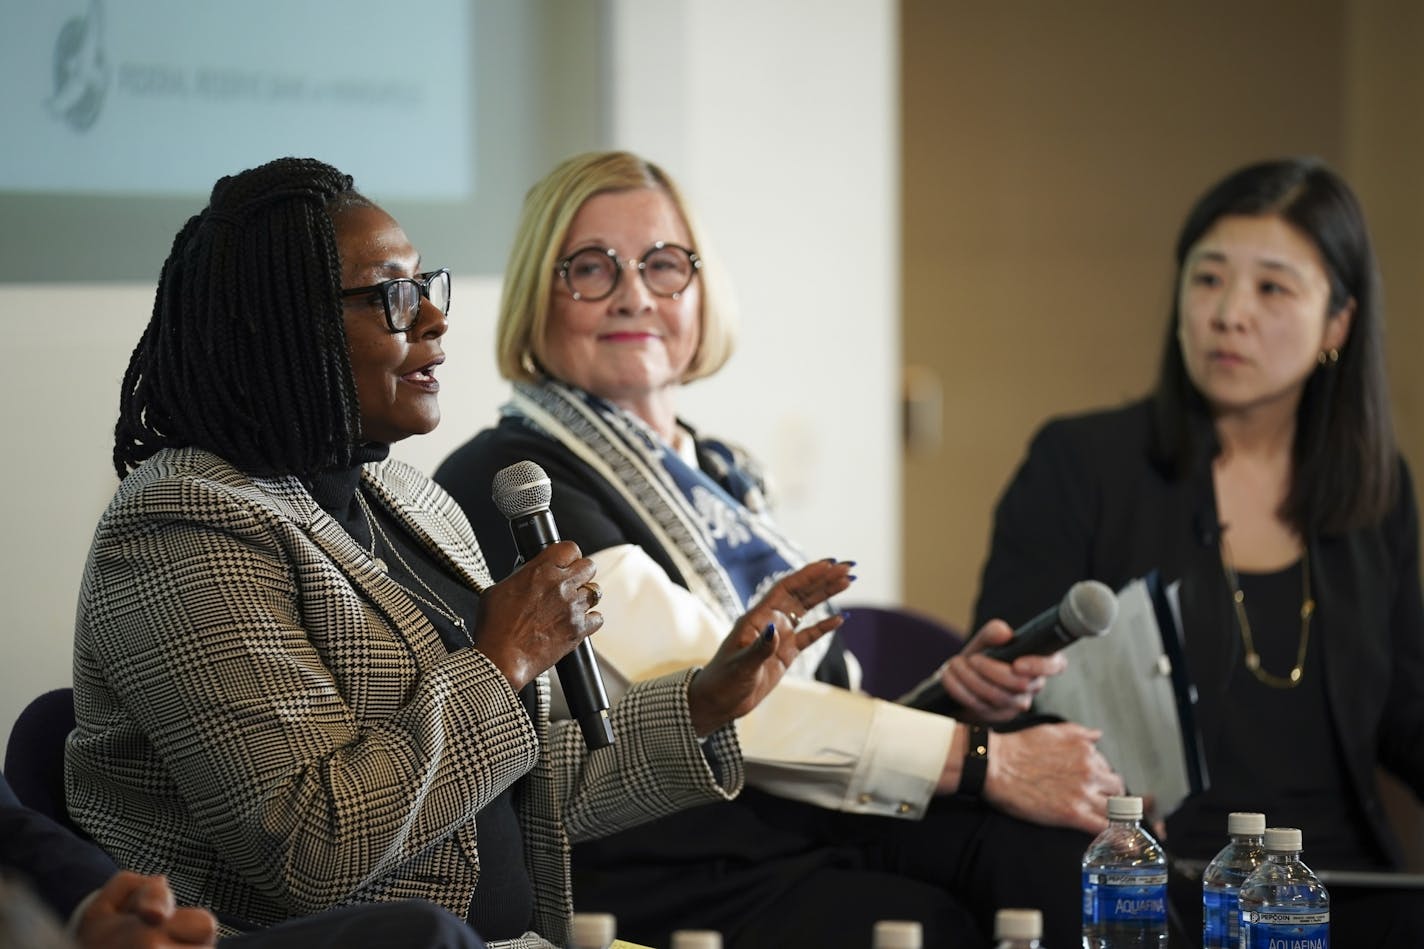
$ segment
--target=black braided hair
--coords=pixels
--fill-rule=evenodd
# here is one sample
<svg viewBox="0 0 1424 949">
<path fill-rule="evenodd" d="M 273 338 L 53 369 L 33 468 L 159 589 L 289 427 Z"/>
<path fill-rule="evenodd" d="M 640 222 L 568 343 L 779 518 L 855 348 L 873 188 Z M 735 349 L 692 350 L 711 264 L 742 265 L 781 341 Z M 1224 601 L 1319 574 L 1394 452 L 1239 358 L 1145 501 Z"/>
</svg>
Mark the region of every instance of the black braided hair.
<svg viewBox="0 0 1424 949">
<path fill-rule="evenodd" d="M 373 206 L 354 189 L 351 177 L 314 159 L 283 158 L 217 181 L 205 211 L 189 219 L 178 233 L 161 272 L 151 318 L 131 358 L 123 380 L 113 459 L 119 478 L 164 447 L 193 447 L 210 450 L 244 471 L 262 475 L 311 474 L 323 468 L 349 464 L 359 429 L 359 413 L 339 297 L 341 271 L 332 218 L 341 209 Z"/>
</svg>

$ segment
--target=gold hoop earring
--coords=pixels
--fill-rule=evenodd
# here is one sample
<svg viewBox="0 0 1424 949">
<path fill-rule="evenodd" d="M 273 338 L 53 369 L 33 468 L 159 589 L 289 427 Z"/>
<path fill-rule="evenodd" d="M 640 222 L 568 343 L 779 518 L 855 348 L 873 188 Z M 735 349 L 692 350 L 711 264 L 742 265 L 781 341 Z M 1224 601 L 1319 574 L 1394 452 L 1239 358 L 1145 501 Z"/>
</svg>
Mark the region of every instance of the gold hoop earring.
<svg viewBox="0 0 1424 949">
<path fill-rule="evenodd" d="M 541 374 L 533 358 L 532 354 L 529 350 L 525 350 L 521 353 L 520 360 L 520 366 L 524 371 L 532 376 L 537 376 Z"/>
</svg>

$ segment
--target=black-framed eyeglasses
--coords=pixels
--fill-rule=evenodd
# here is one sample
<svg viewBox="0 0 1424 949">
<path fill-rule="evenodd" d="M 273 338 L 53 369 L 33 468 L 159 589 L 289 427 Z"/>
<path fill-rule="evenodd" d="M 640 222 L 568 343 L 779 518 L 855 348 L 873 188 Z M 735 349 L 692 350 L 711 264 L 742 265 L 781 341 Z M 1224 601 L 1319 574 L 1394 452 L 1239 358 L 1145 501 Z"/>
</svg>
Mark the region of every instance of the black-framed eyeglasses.
<svg viewBox="0 0 1424 949">
<path fill-rule="evenodd" d="M 634 263 L 646 287 L 655 295 L 677 299 L 691 283 L 703 264 L 694 250 L 678 245 L 660 241 L 652 245 L 635 261 L 622 261 L 613 249 L 594 246 L 580 248 L 559 261 L 556 270 L 575 300 L 590 301 L 602 300 L 613 293 L 627 263 Z"/>
<path fill-rule="evenodd" d="M 366 294 L 379 295 L 383 303 L 389 331 L 394 334 L 408 332 L 418 319 L 422 297 L 428 300 L 444 314 L 448 314 L 451 296 L 451 278 L 449 269 L 443 269 L 417 274 L 415 278 L 401 277 L 366 286 L 340 290 L 342 297 Z"/>
</svg>

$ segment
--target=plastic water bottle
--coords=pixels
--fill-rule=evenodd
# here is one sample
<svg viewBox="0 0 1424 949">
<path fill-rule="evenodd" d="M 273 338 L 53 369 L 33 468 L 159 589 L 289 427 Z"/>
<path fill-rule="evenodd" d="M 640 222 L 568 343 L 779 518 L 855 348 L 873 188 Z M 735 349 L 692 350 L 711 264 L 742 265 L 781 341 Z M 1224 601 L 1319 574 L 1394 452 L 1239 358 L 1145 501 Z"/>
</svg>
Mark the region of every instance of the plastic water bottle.
<svg viewBox="0 0 1424 949">
<path fill-rule="evenodd" d="M 1082 863 L 1083 906 L 1082 949 L 1166 948 L 1167 944 L 1167 864 L 1164 850 L 1140 824 L 1143 812 L 1142 799 L 1136 796 L 1115 796 L 1108 799 L 1107 813 L 1110 826 L 1096 838 L 1085 853 Z"/>
<path fill-rule="evenodd" d="M 1239 891 L 1246 878 L 1263 862 L 1265 855 L 1261 840 L 1265 830 L 1265 817 L 1262 813 L 1234 812 L 1228 815 L 1227 829 L 1230 841 L 1209 863 L 1203 875 L 1203 949 L 1239 949 Z"/>
<path fill-rule="evenodd" d="M 574 949 L 608 949 L 616 937 L 616 918 L 610 913 L 583 913 L 575 912 L 571 919 L 569 948 Z"/>
<path fill-rule="evenodd" d="M 1264 834 L 1265 860 L 1243 883 L 1240 890 L 1240 949 L 1273 949 L 1278 946 L 1293 949 L 1329 949 L 1329 895 L 1327 889 L 1300 859 L 1302 844 L 1301 830 L 1294 828 L 1267 828 Z"/>
<path fill-rule="evenodd" d="M 891 920 L 882 920 L 875 923 L 873 930 L 872 945 L 874 949 L 922 949 L 923 939 L 922 924 L 917 921 Z"/>
<path fill-rule="evenodd" d="M 996 949 L 1040 949 L 1042 932 L 1042 915 L 1038 909 L 1006 909 L 998 910 L 995 917 L 995 931 Z"/>
<path fill-rule="evenodd" d="M 720 932 L 713 930 L 679 930 L 672 933 L 670 939 L 669 949 L 722 949 L 722 940 Z"/>
</svg>

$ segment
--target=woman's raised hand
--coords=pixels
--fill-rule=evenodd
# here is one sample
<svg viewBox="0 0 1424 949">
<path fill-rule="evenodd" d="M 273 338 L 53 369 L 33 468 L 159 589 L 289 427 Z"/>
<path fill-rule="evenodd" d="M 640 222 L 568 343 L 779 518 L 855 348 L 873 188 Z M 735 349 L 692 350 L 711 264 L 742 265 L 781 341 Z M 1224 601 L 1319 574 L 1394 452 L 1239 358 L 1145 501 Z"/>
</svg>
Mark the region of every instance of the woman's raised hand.
<svg viewBox="0 0 1424 949">
<path fill-rule="evenodd" d="M 517 691 L 573 650 L 581 640 L 599 629 L 603 623 L 602 614 L 592 609 L 601 597 L 594 579 L 595 567 L 573 541 L 561 541 L 546 548 L 504 580 L 487 589 L 480 598 L 480 612 L 474 633 L 475 645 L 503 672 L 513 689 Z"/>
<path fill-rule="evenodd" d="M 779 681 L 801 651 L 842 624 L 842 616 L 836 615 L 799 629 L 800 621 L 810 610 L 850 587 L 854 578 L 849 574 L 854 563 L 825 560 L 806 565 L 780 579 L 735 625 L 706 666 L 697 673 L 689 687 L 689 703 L 693 727 L 700 738 L 754 709 Z"/>
</svg>

